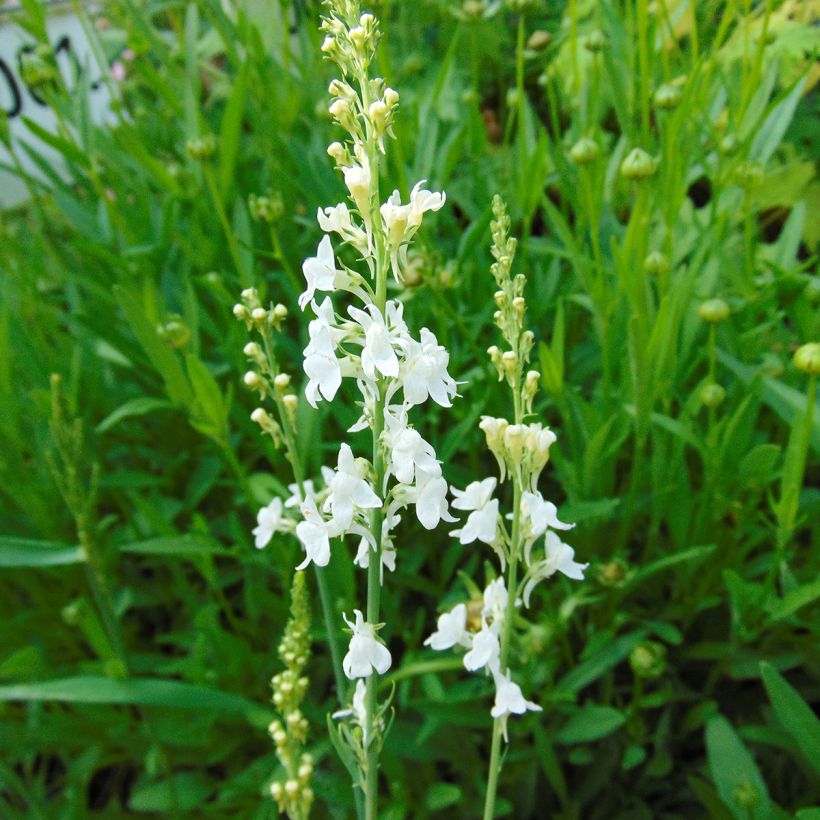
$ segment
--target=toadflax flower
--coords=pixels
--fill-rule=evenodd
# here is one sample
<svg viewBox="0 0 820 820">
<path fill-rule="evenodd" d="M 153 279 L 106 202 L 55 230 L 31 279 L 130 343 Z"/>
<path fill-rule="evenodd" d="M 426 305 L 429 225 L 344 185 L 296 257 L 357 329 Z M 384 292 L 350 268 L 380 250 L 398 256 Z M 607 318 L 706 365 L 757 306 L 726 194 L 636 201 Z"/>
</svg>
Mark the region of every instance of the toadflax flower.
<svg viewBox="0 0 820 820">
<path fill-rule="evenodd" d="M 314 498 L 308 498 L 301 506 L 300 510 L 304 519 L 296 525 L 296 535 L 307 553 L 303 562 L 295 568 L 302 571 L 312 560 L 317 566 L 326 566 L 330 558 L 330 546 L 329 539 L 340 534 L 340 530 L 331 523 L 324 520 L 318 511 Z"/>
<path fill-rule="evenodd" d="M 366 469 L 354 457 L 349 445 L 342 443 L 339 453 L 336 472 L 329 484 L 330 493 L 323 506 L 323 511 L 331 513 L 334 524 L 343 532 L 351 526 L 355 509 L 378 508 L 382 506 L 382 502 L 364 477 Z"/>
<path fill-rule="evenodd" d="M 489 624 L 486 620 L 482 619 L 482 629 L 473 637 L 472 648 L 464 656 L 463 661 L 465 669 L 469 671 L 476 671 L 485 667 L 492 672 L 497 671 L 500 653 L 500 645 L 498 633 L 498 621 Z"/>
<path fill-rule="evenodd" d="M 307 289 L 299 296 L 298 303 L 302 311 L 313 298 L 316 291 L 333 292 L 336 288 L 336 281 L 340 272 L 336 268 L 335 257 L 329 236 L 324 236 L 320 242 L 316 256 L 308 258 L 303 264 L 302 268 L 307 282 Z"/>
<path fill-rule="evenodd" d="M 452 504 L 453 508 L 470 512 L 465 525 L 459 530 L 451 531 L 451 536 L 458 538 L 461 544 L 468 544 L 478 540 L 491 545 L 496 541 L 497 533 L 497 523 L 499 511 L 499 502 L 491 497 L 497 482 L 493 476 L 482 481 L 474 481 L 462 491 L 452 486 L 451 491 L 455 499 Z"/>
<path fill-rule="evenodd" d="M 259 549 L 264 548 L 270 541 L 274 532 L 281 528 L 283 521 L 283 503 L 280 497 L 275 497 L 267 506 L 260 509 L 257 516 L 257 526 L 252 532 L 255 538 L 255 546 Z"/>
<path fill-rule="evenodd" d="M 415 502 L 417 518 L 426 529 L 431 530 L 437 526 L 440 520 L 451 522 L 457 520 L 449 514 L 447 498 L 447 481 L 439 474 L 434 474 L 418 468 L 416 472 Z"/>
<path fill-rule="evenodd" d="M 437 623 L 437 631 L 432 634 L 424 641 L 424 645 L 438 651 L 449 649 L 457 645 L 472 647 L 472 637 L 466 629 L 467 613 L 466 605 L 462 603 L 455 606 L 450 612 L 442 613 L 439 617 Z"/>
<path fill-rule="evenodd" d="M 568 530 L 574 528 L 575 524 L 566 524 L 558 519 L 556 505 L 551 502 L 545 501 L 539 492 L 534 493 L 524 491 L 521 498 L 522 530 L 522 536 L 525 542 L 525 559 L 529 565 L 531 547 L 535 540 L 546 532 L 548 528 L 563 530 Z"/>
<path fill-rule="evenodd" d="M 381 675 L 390 668 L 392 660 L 389 650 L 376 637 L 374 626 L 364 621 L 363 613 L 359 610 L 354 610 L 355 622 L 351 622 L 344 614 L 344 619 L 353 632 L 349 645 L 349 650 L 343 660 L 343 671 L 350 680 L 369 677 L 374 671 Z"/>
<path fill-rule="evenodd" d="M 550 577 L 557 571 L 574 580 L 584 580 L 584 571 L 590 564 L 582 564 L 574 561 L 575 552 L 570 546 L 564 543 L 556 533 L 548 531 L 545 538 L 545 558 L 536 562 L 531 566 L 523 591 L 522 597 L 525 606 L 529 607 L 530 596 L 535 586 L 542 580 Z"/>
<path fill-rule="evenodd" d="M 341 384 L 342 376 L 340 364 L 335 355 L 335 347 L 328 326 L 319 318 L 310 321 L 309 332 L 310 341 L 304 352 L 304 369 L 309 380 L 305 388 L 305 396 L 312 407 L 316 408 L 320 393 L 328 401 L 332 400 Z"/>
<path fill-rule="evenodd" d="M 394 341 L 401 332 L 401 328 L 391 330 L 377 307 L 373 303 L 366 305 L 367 310 L 363 311 L 352 306 L 348 308 L 348 313 L 364 329 L 364 344 L 361 356 L 361 366 L 364 373 L 370 380 L 376 380 L 376 370 L 383 376 L 396 378 L 399 373 L 399 362 L 394 346 Z"/>
<path fill-rule="evenodd" d="M 450 407 L 452 398 L 457 395 L 457 383 L 452 379 L 447 371 L 449 360 L 449 354 L 443 346 L 439 345 L 436 337 L 428 328 L 421 328 L 419 341 L 408 338 L 403 341 L 405 357 L 402 369 L 404 395 L 407 405 L 418 405 L 430 398 L 441 406 Z"/>
<path fill-rule="evenodd" d="M 508 743 L 507 726 L 507 720 L 510 714 L 523 714 L 527 711 L 542 711 L 542 707 L 535 703 L 525 699 L 519 686 L 511 680 L 509 671 L 505 674 L 497 673 L 495 677 L 496 689 L 495 702 L 490 715 L 495 719 L 501 719 L 504 738 Z"/>
</svg>

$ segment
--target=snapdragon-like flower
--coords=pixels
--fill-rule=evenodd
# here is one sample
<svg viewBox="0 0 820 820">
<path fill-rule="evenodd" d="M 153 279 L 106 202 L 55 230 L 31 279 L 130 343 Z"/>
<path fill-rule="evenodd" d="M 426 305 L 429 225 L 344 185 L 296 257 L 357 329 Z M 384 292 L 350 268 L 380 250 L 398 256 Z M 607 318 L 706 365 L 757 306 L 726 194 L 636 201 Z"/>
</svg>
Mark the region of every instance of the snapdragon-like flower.
<svg viewBox="0 0 820 820">
<path fill-rule="evenodd" d="M 285 508 L 300 507 L 303 502 L 310 498 L 315 499 L 316 495 L 316 491 L 312 480 L 309 479 L 302 482 L 302 484 L 296 483 L 288 484 L 287 489 L 291 494 L 284 503 Z"/>
<path fill-rule="evenodd" d="M 449 512 L 447 498 L 447 481 L 439 474 L 434 474 L 418 468 L 416 472 L 415 501 L 416 513 L 419 521 L 426 529 L 431 530 L 437 526 L 441 520 L 452 522 L 457 521 Z"/>
<path fill-rule="evenodd" d="M 509 670 L 506 674 L 496 673 L 496 696 L 494 705 L 491 711 L 491 716 L 495 719 L 501 718 L 502 722 L 502 728 L 505 741 L 508 742 L 507 721 L 511 714 L 523 714 L 527 711 L 542 711 L 542 707 L 535 703 L 525 699 L 519 686 L 511 680 Z"/>
<path fill-rule="evenodd" d="M 450 612 L 442 613 L 439 617 L 437 623 L 437 631 L 432 634 L 424 641 L 424 645 L 438 651 L 449 649 L 457 645 L 471 647 L 473 642 L 472 635 L 466 630 L 467 612 L 466 605 L 462 603 L 455 606 Z"/>
<path fill-rule="evenodd" d="M 252 532 L 255 539 L 255 546 L 258 550 L 264 548 L 270 541 L 274 533 L 282 527 L 283 521 L 283 503 L 281 498 L 275 497 L 267 506 L 260 509 L 257 516 L 257 526 Z"/>
<path fill-rule="evenodd" d="M 463 491 L 451 486 L 451 491 L 455 499 L 452 504 L 453 508 L 466 511 L 471 511 L 463 528 L 450 532 L 451 536 L 458 538 L 461 544 L 468 544 L 474 541 L 479 540 L 490 545 L 495 543 L 497 538 L 497 526 L 499 511 L 499 500 L 491 498 L 497 483 L 495 477 L 491 477 L 482 481 L 473 482 Z"/>
<path fill-rule="evenodd" d="M 498 622 L 489 623 L 482 618 L 482 629 L 473 637 L 472 648 L 464 656 L 463 661 L 464 667 L 469 671 L 476 671 L 485 668 L 494 673 L 498 670 L 500 651 L 500 644 L 498 632 Z"/>
<path fill-rule="evenodd" d="M 403 391 L 406 403 L 411 406 L 421 404 L 430 398 L 441 406 L 448 407 L 452 406 L 452 398 L 457 395 L 457 383 L 452 379 L 447 371 L 449 360 L 449 354 L 443 346 L 439 345 L 435 335 L 427 327 L 420 330 L 420 341 L 409 339 L 404 340 L 405 357 L 402 368 Z"/>
<path fill-rule="evenodd" d="M 359 610 L 354 610 L 355 622 L 351 622 L 344 614 L 343 618 L 353 632 L 349 645 L 349 650 L 343 660 L 343 671 L 350 680 L 369 677 L 374 671 L 382 676 L 390 668 L 392 660 L 389 650 L 377 639 L 374 626 L 364 621 L 363 613 Z"/>
<path fill-rule="evenodd" d="M 384 435 L 390 460 L 390 470 L 402 484 L 412 484 L 415 479 L 416 471 L 421 470 L 431 475 L 441 475 L 441 468 L 434 449 L 414 428 L 407 427 L 403 412 L 400 416 L 385 414 L 385 418 L 387 429 Z"/>
<path fill-rule="evenodd" d="M 367 310 L 363 311 L 352 306 L 348 308 L 348 313 L 364 329 L 364 343 L 361 356 L 361 366 L 364 373 L 370 380 L 375 380 L 377 370 L 382 376 L 396 378 L 399 374 L 399 363 L 394 344 L 401 337 L 406 334 L 406 327 L 401 317 L 401 311 L 393 306 L 392 318 L 398 318 L 398 324 L 393 324 L 389 328 L 385 319 L 375 305 L 371 303 L 366 306 Z"/>
<path fill-rule="evenodd" d="M 340 531 L 345 531 L 350 527 L 355 510 L 377 508 L 382 506 L 382 502 L 365 477 L 367 468 L 355 459 L 350 446 L 343 442 L 340 448 L 336 472 L 329 484 L 330 494 L 323 505 L 323 511 L 331 513 L 333 521 Z"/>
<path fill-rule="evenodd" d="M 329 401 L 333 399 L 341 384 L 342 378 L 341 366 L 335 355 L 335 347 L 329 328 L 322 319 L 318 318 L 311 321 L 308 328 L 310 341 L 304 352 L 304 369 L 309 380 L 305 388 L 305 396 L 312 407 L 316 408 L 320 395 Z"/>
<path fill-rule="evenodd" d="M 316 291 L 333 292 L 338 286 L 338 278 L 344 273 L 337 270 L 334 253 L 329 236 L 324 236 L 320 242 L 316 256 L 308 258 L 303 264 L 303 270 L 307 283 L 307 287 L 297 300 L 302 311 L 313 298 Z"/>
<path fill-rule="evenodd" d="M 299 507 L 303 518 L 296 526 L 296 535 L 307 553 L 303 562 L 297 566 L 297 570 L 302 570 L 312 561 L 318 566 L 326 566 L 330 558 L 330 544 L 329 539 L 340 534 L 338 527 L 334 526 L 332 522 L 326 522 L 319 512 L 313 498 L 309 498 Z"/>
<path fill-rule="evenodd" d="M 546 532 L 548 528 L 563 530 L 570 530 L 576 525 L 563 523 L 558 519 L 556 505 L 543 499 L 540 493 L 524 492 L 521 498 L 522 532 L 525 543 L 525 558 L 529 565 L 531 547 L 535 540 Z"/>
<path fill-rule="evenodd" d="M 545 558 L 534 563 L 531 567 L 522 594 L 524 605 L 528 608 L 532 591 L 539 582 L 552 576 L 557 571 L 574 580 L 584 580 L 584 572 L 589 565 L 588 563 L 582 564 L 574 560 L 575 552 L 571 547 L 563 542 L 557 534 L 547 530 L 545 538 Z"/>
<path fill-rule="evenodd" d="M 369 233 L 370 229 L 370 212 L 369 203 L 371 180 L 370 168 L 366 158 L 360 151 L 360 164 L 353 164 L 342 169 L 345 183 Z"/>
<path fill-rule="evenodd" d="M 321 229 L 327 233 L 335 232 L 346 242 L 360 252 L 365 253 L 367 249 L 367 238 L 365 232 L 353 224 L 349 209 L 345 203 L 340 203 L 333 207 L 320 208 L 317 213 L 317 219 Z"/>
</svg>

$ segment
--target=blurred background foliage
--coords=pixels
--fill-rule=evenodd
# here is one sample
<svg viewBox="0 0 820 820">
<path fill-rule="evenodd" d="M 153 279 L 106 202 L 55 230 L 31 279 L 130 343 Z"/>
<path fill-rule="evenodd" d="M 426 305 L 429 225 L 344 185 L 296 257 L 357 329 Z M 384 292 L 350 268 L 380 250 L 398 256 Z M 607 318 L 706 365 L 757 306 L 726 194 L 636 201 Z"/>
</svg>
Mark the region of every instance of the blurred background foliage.
<svg viewBox="0 0 820 820">
<path fill-rule="evenodd" d="M 577 526 L 571 540 L 580 560 L 592 562 L 585 584 L 541 584 L 513 664 L 544 711 L 515 723 L 502 777 L 500 814 L 520 818 L 811 818 L 820 810 L 818 688 L 820 588 L 820 418 L 812 377 L 791 362 L 796 346 L 819 339 L 820 282 L 814 271 L 819 233 L 816 1 L 453 2 L 375 3 L 384 30 L 379 70 L 402 95 L 384 194 L 424 178 L 447 192 L 448 204 L 422 231 L 402 298 L 414 326 L 429 325 L 447 347 L 464 396 L 451 411 L 430 410 L 423 427 L 454 485 L 494 473 L 476 421 L 506 411 L 484 351 L 494 340 L 488 246 L 491 195 L 499 191 L 510 204 L 544 383 L 537 411 L 559 434 L 543 490 Z M 39 47 L 26 57 L 26 81 L 58 116 L 54 134 L 31 122 L 5 167 L 24 179 L 30 200 L 2 217 L 0 251 L 0 814 L 4 817 L 160 816 L 272 817 L 267 788 L 278 765 L 268 736 L 270 687 L 298 545 L 285 535 L 257 553 L 249 536 L 256 510 L 289 480 L 288 466 L 249 419 L 254 400 L 241 384 L 245 330 L 230 311 L 243 286 L 295 308 L 302 264 L 320 238 L 313 214 L 345 194 L 324 150 L 335 134 L 325 110 L 330 69 L 321 61 L 317 3 L 264 0 L 109 0 L 96 20 L 76 5 L 94 45 L 94 58 L 69 70 L 54 60 L 42 4 L 27 0 L 18 20 Z M 472 593 L 460 572 L 482 580 L 485 554 L 407 521 L 398 540 L 399 560 L 384 601 L 398 712 L 383 755 L 383 817 L 475 817 L 481 804 L 489 739 L 489 685 L 421 647 L 439 609 Z M 325 715 L 339 706 L 321 628 L 316 626 L 309 701 L 317 817 L 353 816 L 349 779 L 326 740 Z M 335 451 L 358 412 L 351 402 L 299 410 L 300 444 L 313 473 Z M 349 546 L 337 545 L 327 575 L 337 613 L 357 599 Z M 282 361 L 299 381 L 307 324 L 294 308 L 279 341 Z M 111 116 L 95 123 L 89 100 L 99 78 L 111 96 Z M 636 146 L 648 176 L 627 178 L 618 169 Z M 699 305 L 721 298 L 715 318 L 704 322 Z M 61 169 L 41 156 L 44 142 L 61 156 Z"/>
</svg>

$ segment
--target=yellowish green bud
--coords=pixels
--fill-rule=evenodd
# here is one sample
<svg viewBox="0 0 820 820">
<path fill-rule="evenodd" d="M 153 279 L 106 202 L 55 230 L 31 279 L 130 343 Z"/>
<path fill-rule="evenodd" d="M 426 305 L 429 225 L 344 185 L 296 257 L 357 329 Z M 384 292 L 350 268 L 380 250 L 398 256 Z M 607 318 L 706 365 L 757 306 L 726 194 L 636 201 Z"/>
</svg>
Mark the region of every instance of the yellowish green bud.
<svg viewBox="0 0 820 820">
<path fill-rule="evenodd" d="M 795 352 L 793 358 L 793 362 L 796 368 L 810 375 L 816 375 L 820 374 L 820 343 L 807 343 L 798 348 Z"/>
<path fill-rule="evenodd" d="M 622 175 L 628 179 L 638 181 L 650 177 L 656 172 L 657 166 L 657 160 L 640 148 L 634 148 L 621 163 L 620 170 Z"/>
<path fill-rule="evenodd" d="M 729 315 L 730 310 L 728 304 L 721 299 L 715 298 L 702 303 L 698 309 L 698 314 L 703 321 L 711 323 L 718 323 L 726 319 Z"/>
<path fill-rule="evenodd" d="M 700 398 L 704 406 L 711 408 L 715 408 L 722 404 L 726 397 L 726 390 L 720 385 L 715 383 L 711 383 L 706 385 L 701 389 Z"/>
<path fill-rule="evenodd" d="M 600 149 L 598 144 L 594 139 L 587 137 L 583 137 L 574 144 L 569 151 L 569 155 L 572 162 L 578 165 L 588 164 L 594 162 L 598 157 L 600 153 Z"/>
<path fill-rule="evenodd" d="M 551 34 L 545 30 L 535 30 L 530 36 L 527 41 L 526 46 L 530 51 L 541 51 L 549 45 L 551 41 Z"/>
<path fill-rule="evenodd" d="M 668 272 L 670 268 L 670 262 L 666 255 L 660 251 L 656 250 L 648 254 L 644 261 L 644 269 L 647 274 L 652 275 L 662 275 Z"/>
<path fill-rule="evenodd" d="M 662 84 L 656 91 L 654 95 L 654 103 L 657 108 L 661 109 L 670 110 L 676 108 L 679 104 L 682 96 L 681 91 L 676 85 L 670 84 Z"/>
</svg>

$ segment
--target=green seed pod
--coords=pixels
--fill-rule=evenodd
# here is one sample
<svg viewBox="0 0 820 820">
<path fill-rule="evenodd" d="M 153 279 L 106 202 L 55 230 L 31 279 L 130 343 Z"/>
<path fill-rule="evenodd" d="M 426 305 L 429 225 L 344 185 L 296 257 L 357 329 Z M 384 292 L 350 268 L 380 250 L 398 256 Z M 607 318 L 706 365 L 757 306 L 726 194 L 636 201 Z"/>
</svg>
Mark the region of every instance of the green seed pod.
<svg viewBox="0 0 820 820">
<path fill-rule="evenodd" d="M 725 400 L 726 392 L 723 387 L 715 383 L 705 385 L 701 390 L 700 399 L 704 406 L 711 408 L 716 408 Z"/>
<path fill-rule="evenodd" d="M 541 51 L 549 45 L 551 41 L 551 36 L 549 32 L 544 30 L 537 30 L 531 34 L 527 41 L 526 45 L 527 49 L 537 52 Z"/>
<path fill-rule="evenodd" d="M 640 148 L 634 148 L 621 163 L 620 170 L 621 174 L 626 178 L 632 180 L 641 180 L 650 177 L 656 172 L 657 166 L 657 159 L 651 156 Z"/>
<path fill-rule="evenodd" d="M 598 158 L 600 151 L 598 144 L 594 139 L 587 137 L 583 137 L 572 146 L 569 152 L 569 156 L 572 162 L 578 165 L 582 165 L 592 163 Z"/>
<path fill-rule="evenodd" d="M 647 274 L 655 276 L 662 275 L 668 272 L 671 266 L 669 260 L 666 255 L 661 252 L 656 250 L 651 252 L 644 260 L 644 270 Z"/>
<path fill-rule="evenodd" d="M 793 357 L 793 362 L 796 368 L 810 375 L 816 375 L 820 374 L 820 343 L 807 343 L 798 348 Z"/>
<path fill-rule="evenodd" d="M 728 304 L 721 299 L 717 298 L 705 301 L 698 307 L 698 314 L 703 321 L 711 323 L 718 323 L 726 319 L 729 315 L 730 310 Z"/>
</svg>

